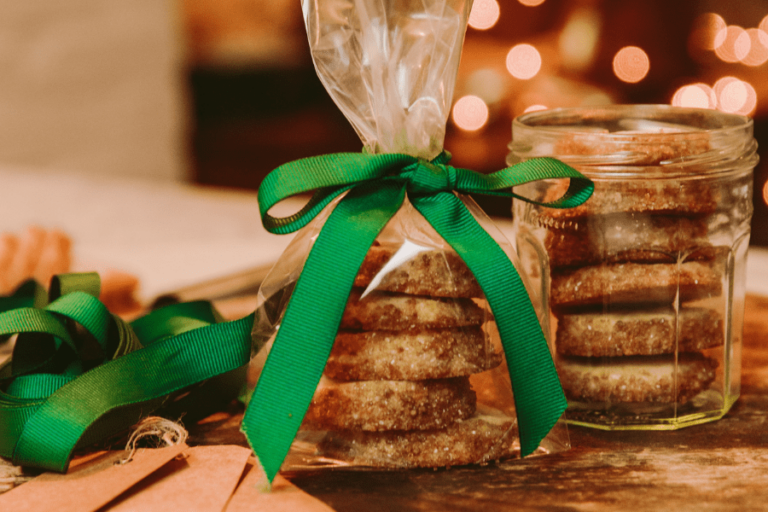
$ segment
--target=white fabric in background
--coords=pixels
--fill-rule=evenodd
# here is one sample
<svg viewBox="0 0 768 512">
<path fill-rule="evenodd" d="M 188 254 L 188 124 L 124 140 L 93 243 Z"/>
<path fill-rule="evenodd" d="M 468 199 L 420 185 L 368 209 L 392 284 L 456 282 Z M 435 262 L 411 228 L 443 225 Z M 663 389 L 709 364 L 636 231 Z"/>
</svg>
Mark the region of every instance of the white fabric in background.
<svg viewBox="0 0 768 512">
<path fill-rule="evenodd" d="M 99 174 L 151 177 L 177 181 L 185 176 L 184 149 L 185 106 L 183 97 L 182 54 L 177 24 L 176 2 L 165 0 L 0 0 L 0 165 L 16 165 Z"/>
<path fill-rule="evenodd" d="M 262 227 L 256 192 L 213 189 L 185 184 L 86 176 L 61 172 L 6 168 L 0 165 L 0 177 L 4 198 L 0 203 L 0 232 L 21 233 L 29 225 L 60 229 L 71 237 L 75 271 L 115 269 L 135 274 L 140 280 L 139 298 L 146 303 L 162 294 L 257 267 L 271 267 L 292 239 L 293 235 L 272 235 Z M 273 216 L 285 216 L 297 212 L 306 200 L 288 200 L 272 209 Z"/>
</svg>

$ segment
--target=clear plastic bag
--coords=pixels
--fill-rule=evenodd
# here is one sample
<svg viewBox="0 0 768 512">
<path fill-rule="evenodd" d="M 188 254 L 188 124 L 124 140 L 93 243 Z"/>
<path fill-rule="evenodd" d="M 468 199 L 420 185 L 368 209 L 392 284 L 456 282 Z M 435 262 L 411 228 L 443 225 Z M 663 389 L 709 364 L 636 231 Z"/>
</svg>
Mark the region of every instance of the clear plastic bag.
<svg viewBox="0 0 768 512">
<path fill-rule="evenodd" d="M 435 158 L 442 150 L 446 123 L 449 114 L 471 0 L 301 0 L 312 56 L 319 77 L 333 99 L 357 131 L 365 147 L 373 153 L 397 152 L 427 159 Z"/>
<path fill-rule="evenodd" d="M 325 371 L 283 468 L 289 470 L 327 466 L 396 468 L 449 466 L 479 463 L 520 456 L 515 405 L 498 330 L 483 293 L 467 265 L 406 199 L 371 247 L 357 275 Z M 313 57 L 321 80 L 357 130 L 369 153 L 400 152 L 430 160 L 440 154 L 470 3 L 462 0 L 302 1 Z M 292 293 L 314 242 L 338 199 L 299 232 L 262 285 L 253 333 L 254 353 L 249 372 L 249 386 L 254 389 L 278 331 Z M 471 198 L 460 196 L 465 206 L 518 268 L 515 251 Z M 561 421 L 540 444 L 537 454 L 567 449 L 569 437 Z M 536 311 L 546 333 L 546 316 L 534 297 Z"/>
</svg>

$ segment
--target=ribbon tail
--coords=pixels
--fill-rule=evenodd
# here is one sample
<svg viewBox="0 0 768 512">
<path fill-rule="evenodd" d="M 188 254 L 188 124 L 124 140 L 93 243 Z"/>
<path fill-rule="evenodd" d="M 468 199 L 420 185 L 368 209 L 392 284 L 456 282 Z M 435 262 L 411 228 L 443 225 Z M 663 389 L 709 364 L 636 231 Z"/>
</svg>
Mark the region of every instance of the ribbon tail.
<svg viewBox="0 0 768 512">
<path fill-rule="evenodd" d="M 488 175 L 478 173 L 468 169 L 456 168 L 457 184 L 456 189 L 465 193 L 471 193 L 515 198 L 522 201 L 546 207 L 563 209 L 576 207 L 584 203 L 592 194 L 594 190 L 594 183 L 575 169 L 555 159 L 546 157 L 528 160 Z M 520 195 L 510 191 L 510 188 L 540 180 L 570 178 L 569 188 L 562 197 L 547 203 L 534 200 Z"/>
<path fill-rule="evenodd" d="M 405 192 L 403 185 L 395 182 L 378 183 L 355 186 L 336 207 L 326 222 L 311 251 L 298 281 L 244 417 L 241 427 L 271 482 L 279 470 L 299 429 L 321 377 L 332 347 L 356 275 L 370 247 L 384 226 L 397 211 L 404 200 Z"/>
<path fill-rule="evenodd" d="M 521 279 L 508 257 L 497 243 L 477 222 L 458 197 L 451 193 L 444 192 L 430 196 L 414 198 L 413 203 L 416 208 L 445 240 L 450 244 L 471 270 L 483 290 L 495 317 L 505 353 L 513 390 L 518 420 L 522 457 L 534 452 L 541 441 L 550 431 L 565 410 L 567 405 L 549 350 L 535 311 Z"/>
</svg>

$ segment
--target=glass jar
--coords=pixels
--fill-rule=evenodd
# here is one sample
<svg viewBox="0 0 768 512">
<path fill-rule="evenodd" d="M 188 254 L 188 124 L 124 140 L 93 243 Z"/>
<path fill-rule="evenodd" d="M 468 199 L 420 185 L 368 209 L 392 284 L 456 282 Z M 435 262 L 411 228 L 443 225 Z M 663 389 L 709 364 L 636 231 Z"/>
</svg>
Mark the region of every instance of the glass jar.
<svg viewBox="0 0 768 512">
<path fill-rule="evenodd" d="M 546 110 L 523 115 L 515 120 L 508 164 L 543 156 L 555 157 L 575 167 L 595 182 L 595 194 L 582 206 L 562 211 L 515 201 L 513 207 L 515 236 L 522 267 L 540 291 L 551 316 L 548 335 L 569 406 L 567 417 L 570 423 L 612 430 L 643 429 L 675 429 L 721 418 L 739 396 L 745 288 L 745 269 L 752 211 L 752 171 L 758 160 L 751 119 L 715 111 L 651 105 Z M 547 202 L 561 196 L 567 188 L 568 180 L 550 180 L 515 188 L 516 193 Z"/>
</svg>

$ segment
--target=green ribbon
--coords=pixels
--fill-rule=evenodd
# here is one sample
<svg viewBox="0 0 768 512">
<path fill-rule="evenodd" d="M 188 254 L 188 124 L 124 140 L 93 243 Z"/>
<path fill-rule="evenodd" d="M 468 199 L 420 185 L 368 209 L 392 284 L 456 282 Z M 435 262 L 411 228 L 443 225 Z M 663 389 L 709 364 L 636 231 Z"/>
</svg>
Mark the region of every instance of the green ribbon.
<svg viewBox="0 0 768 512">
<path fill-rule="evenodd" d="M 77 446 L 85 446 L 118 433 L 170 400 L 177 391 L 207 381 L 230 393 L 239 391 L 250 356 L 250 335 L 254 314 L 233 322 L 225 322 L 208 302 L 195 302 L 168 306 L 129 323 L 110 313 L 98 299 L 100 284 L 98 274 L 59 275 L 52 281 L 48 298 L 40 285 L 30 281 L 23 285 L 10 297 L 0 298 L 0 336 L 18 334 L 12 357 L 0 369 L 0 456 L 12 459 L 14 464 L 61 472 L 66 471 L 73 451 Z"/>
<path fill-rule="evenodd" d="M 304 159 L 282 165 L 267 176 L 258 192 L 263 225 L 269 232 L 281 234 L 293 232 L 308 224 L 331 201 L 346 192 L 327 219 L 308 256 L 247 409 L 241 427 L 271 481 L 278 472 L 299 429 L 328 359 L 354 279 L 373 241 L 408 197 L 412 204 L 467 264 L 481 286 L 495 317 L 506 357 L 516 403 L 522 456 L 532 453 L 563 413 L 567 405 L 541 327 L 521 279 L 509 259 L 492 237 L 481 227 L 454 192 L 512 197 L 551 208 L 572 208 L 585 202 L 593 191 L 593 183 L 571 167 L 551 158 L 532 159 L 489 175 L 446 165 L 451 156 L 445 151 L 431 162 L 402 154 L 333 154 Z M 510 187 L 547 178 L 571 178 L 570 185 L 563 197 L 551 203 L 536 202 L 512 193 Z M 267 212 L 284 198 L 314 190 L 313 198 L 296 214 L 283 218 L 273 218 Z"/>
</svg>

